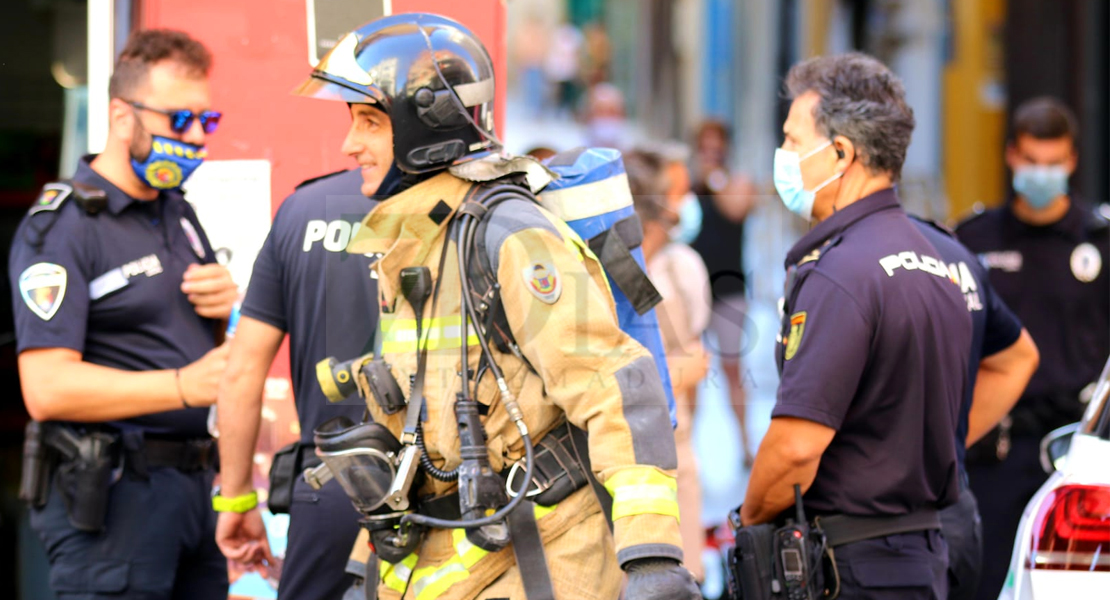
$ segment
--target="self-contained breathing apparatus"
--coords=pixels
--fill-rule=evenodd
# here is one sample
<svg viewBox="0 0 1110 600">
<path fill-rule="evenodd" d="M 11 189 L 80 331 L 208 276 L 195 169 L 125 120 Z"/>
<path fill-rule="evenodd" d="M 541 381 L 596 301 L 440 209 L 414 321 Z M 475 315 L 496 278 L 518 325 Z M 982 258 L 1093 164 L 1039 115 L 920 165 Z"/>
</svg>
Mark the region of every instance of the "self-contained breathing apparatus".
<svg viewBox="0 0 1110 600">
<path fill-rule="evenodd" d="M 445 472 L 432 463 L 424 449 L 419 424 L 423 403 L 424 347 L 419 350 L 417 375 L 411 380 L 408 404 L 386 361 L 372 353 L 341 362 L 331 357 L 317 364 L 317 375 L 325 395 L 335 403 L 357 392 L 366 399 L 373 398 L 384 414 L 395 414 L 408 407 L 400 451 L 382 451 L 392 459 L 393 484 L 383 494 L 380 486 L 362 492 L 381 501 L 356 501 L 372 534 L 372 544 L 386 561 L 393 547 L 398 561 L 411 551 L 413 527 L 466 528 L 469 541 L 486 550 L 498 550 L 509 542 L 504 519 L 526 495 L 542 505 L 552 505 L 594 480 L 588 466 L 584 434 L 576 445 L 574 439 L 581 432 L 564 424 L 544 437 L 537 452 L 526 434 L 523 465 L 519 462 L 500 474 L 491 470 L 477 401 L 466 376 L 454 402 L 462 463 L 455 471 Z M 571 222 L 589 236 L 590 246 L 622 258 L 612 293 L 621 297 L 617 314 L 638 319 L 620 325 L 648 347 L 657 346 L 662 357 L 657 321 L 650 309 L 659 297 L 642 271 L 638 237 L 627 232 L 641 228 L 631 206 L 618 151 L 605 149 L 578 150 L 563 157 L 561 168 L 581 185 L 623 186 L 623 195 L 581 187 L 575 203 L 573 185 L 556 186 L 558 195 L 546 200 L 546 190 L 537 203 L 561 216 L 576 216 Z M 527 362 L 514 340 L 499 303 L 499 285 L 483 246 L 485 216 L 499 203 L 510 200 L 537 202 L 523 178 L 518 175 L 478 185 L 468 199 L 459 207 L 449 230 L 458 252 L 462 308 L 462 339 L 467 339 L 473 325 L 483 358 L 473 380 L 475 386 L 488 371 L 496 380 L 503 404 L 523 435 L 526 431 L 520 411 L 490 350 L 490 344 Z M 458 509 L 444 511 L 442 500 L 431 512 L 450 515 L 450 519 L 420 515 L 431 507 L 410 500 L 409 493 L 416 488 L 417 466 L 434 479 L 459 482 Z M 401 293 L 417 315 L 424 315 L 424 306 L 431 295 L 434 316 L 439 282 L 432 283 L 428 267 L 410 267 L 400 271 Z M 309 485 L 320 486 L 334 475 L 349 494 L 359 487 L 347 481 L 352 453 L 331 456 L 327 439 L 317 435 L 317 453 L 325 464 L 304 473 Z M 606 194 L 618 199 L 594 218 L 580 206 Z M 397 440 L 382 427 L 368 438 Z M 417 318 L 417 340 L 424 340 L 423 319 Z M 466 344 L 461 345 L 461 364 L 469 364 Z M 604 505 L 609 503 L 608 493 L 595 484 Z M 438 272 L 442 272 L 447 247 L 445 243 Z M 395 446 L 390 441 L 378 441 L 379 448 Z M 365 458 L 364 468 L 372 468 L 370 458 Z M 609 277 L 611 265 L 602 261 Z"/>
<path fill-rule="evenodd" d="M 461 463 L 449 472 L 432 463 L 424 447 L 421 428 L 428 340 L 424 330 L 424 307 L 430 296 L 433 316 L 443 281 L 431 282 L 431 270 L 425 267 L 402 268 L 400 291 L 417 316 L 417 374 L 411 378 L 407 412 L 401 441 L 377 423 L 330 422 L 315 431 L 316 452 L 324 464 L 304 474 L 310 485 L 317 486 L 334 476 L 364 515 L 363 526 L 369 532 L 371 546 L 380 559 L 396 564 L 414 551 L 426 528 L 464 529 L 469 542 L 486 551 L 499 551 L 513 540 L 517 563 L 530 574 L 526 592 L 529 598 L 550 598 L 550 581 L 531 502 L 553 506 L 590 482 L 592 475 L 584 452 L 578 452 L 573 429 L 564 422 L 534 446 L 520 408 L 491 349 L 495 342 L 500 350 L 515 345 L 506 327 L 495 327 L 499 297 L 496 277 L 487 269 L 473 268 L 485 259 L 474 255 L 479 226 L 492 207 L 507 200 L 535 200 L 527 189 L 515 181 L 477 185 L 449 223 L 448 236 L 453 236 L 459 262 L 462 339 L 476 338 L 482 356 L 474 373 L 464 373 L 454 404 Z M 407 407 L 387 363 L 369 355 L 340 363 L 330 358 L 318 364 L 318 376 L 329 399 L 340 400 L 353 389 L 391 414 Z M 475 399 L 479 382 L 487 373 L 495 379 L 503 407 L 521 434 L 524 458 L 500 473 L 491 467 L 480 403 Z M 457 484 L 458 492 L 435 498 L 413 498 L 423 476 Z M 460 344 L 461 364 L 468 366 L 470 347 Z M 442 272 L 450 244 L 444 243 L 438 272 Z M 577 443 L 585 448 L 584 434 Z"/>
</svg>

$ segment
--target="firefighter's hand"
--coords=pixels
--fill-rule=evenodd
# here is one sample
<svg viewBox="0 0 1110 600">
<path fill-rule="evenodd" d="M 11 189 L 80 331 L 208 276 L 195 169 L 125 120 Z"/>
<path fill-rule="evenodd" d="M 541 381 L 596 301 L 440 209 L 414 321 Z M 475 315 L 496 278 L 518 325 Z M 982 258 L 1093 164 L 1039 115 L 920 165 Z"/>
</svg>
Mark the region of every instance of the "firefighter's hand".
<svg viewBox="0 0 1110 600">
<path fill-rule="evenodd" d="M 260 512 L 256 508 L 243 513 L 219 512 L 216 530 L 216 543 L 226 558 L 249 568 L 258 568 L 264 565 L 273 565 L 275 561 L 269 546 L 265 528 Z"/>
<path fill-rule="evenodd" d="M 229 319 L 233 306 L 239 297 L 238 289 L 226 267 L 215 263 L 202 265 L 193 263 L 187 267 L 182 280 L 181 291 L 186 294 L 200 316 L 213 319 Z"/>
<path fill-rule="evenodd" d="M 676 560 L 665 558 L 644 558 L 629 562 L 626 566 L 627 582 L 624 596 L 625 600 L 703 600 L 699 588 L 692 575 Z"/>
</svg>

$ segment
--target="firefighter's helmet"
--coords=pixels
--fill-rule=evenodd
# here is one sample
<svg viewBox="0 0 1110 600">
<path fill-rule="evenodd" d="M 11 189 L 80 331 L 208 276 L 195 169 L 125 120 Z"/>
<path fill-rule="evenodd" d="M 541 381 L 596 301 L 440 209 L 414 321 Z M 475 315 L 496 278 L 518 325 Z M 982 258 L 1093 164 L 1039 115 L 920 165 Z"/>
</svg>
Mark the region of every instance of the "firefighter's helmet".
<svg viewBox="0 0 1110 600">
<path fill-rule="evenodd" d="M 493 130 L 494 72 L 489 54 L 478 38 L 463 25 L 441 16 L 421 13 L 409 13 L 385 17 L 371 22 L 347 34 L 322 58 L 310 77 L 293 92 L 298 95 L 356 103 L 374 103 L 387 113 L 392 121 L 394 157 L 398 166 L 408 173 L 422 173 L 444 168 L 456 162 L 497 149 L 500 145 Z"/>
</svg>

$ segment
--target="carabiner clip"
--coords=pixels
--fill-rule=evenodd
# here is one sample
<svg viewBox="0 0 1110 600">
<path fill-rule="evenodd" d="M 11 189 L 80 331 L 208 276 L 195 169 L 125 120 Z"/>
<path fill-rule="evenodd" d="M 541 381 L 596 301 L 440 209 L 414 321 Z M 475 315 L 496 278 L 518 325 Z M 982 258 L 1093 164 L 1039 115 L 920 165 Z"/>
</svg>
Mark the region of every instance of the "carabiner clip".
<svg viewBox="0 0 1110 600">
<path fill-rule="evenodd" d="M 506 493 L 511 498 L 515 498 L 518 494 L 514 489 L 513 484 L 517 475 L 522 469 L 523 459 L 513 464 L 506 479 Z M 526 498 L 531 498 L 545 491 L 543 488 L 537 487 L 535 489 L 528 491 L 524 494 Z M 527 484 L 531 485 L 532 481 Z"/>
</svg>

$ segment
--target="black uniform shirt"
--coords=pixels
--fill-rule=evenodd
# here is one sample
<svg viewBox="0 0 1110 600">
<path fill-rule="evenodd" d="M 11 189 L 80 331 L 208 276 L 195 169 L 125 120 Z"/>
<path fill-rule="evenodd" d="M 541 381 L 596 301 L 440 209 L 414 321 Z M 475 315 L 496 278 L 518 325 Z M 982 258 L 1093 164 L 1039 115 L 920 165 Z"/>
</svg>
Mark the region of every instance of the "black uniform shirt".
<svg viewBox="0 0 1110 600">
<path fill-rule="evenodd" d="M 854 202 L 816 226 L 788 252 L 783 343 L 777 349 L 782 378 L 772 417 L 796 417 L 820 423 L 836 430 L 805 498 L 806 508 L 815 514 L 889 515 L 904 514 L 925 506 L 945 506 L 956 500 L 958 492 L 955 433 L 960 405 L 964 395 L 972 330 L 965 300 L 933 248 L 909 220 L 891 188 Z"/>
<path fill-rule="evenodd" d="M 968 367 L 968 381 L 959 416 L 956 437 L 956 448 L 959 466 L 963 469 L 966 451 L 965 442 L 968 431 L 968 419 L 978 370 L 981 359 L 1006 349 L 1016 342 L 1021 334 L 1022 324 L 992 288 L 986 270 L 971 251 L 962 245 L 946 230 L 942 230 L 938 225 L 914 218 L 914 224 L 937 250 L 941 259 L 947 264 L 950 274 L 958 283 L 967 303 L 967 308 L 972 317 L 973 335 Z"/>
<path fill-rule="evenodd" d="M 217 322 L 200 317 L 180 288 L 185 270 L 191 263 L 212 263 L 214 254 L 193 210 L 178 191 L 163 191 L 155 201 L 134 200 L 91 169 L 89 156 L 81 160 L 72 181 L 107 192 L 107 206 L 95 216 L 88 213 L 72 196 L 51 210 L 34 206 L 15 234 L 9 262 L 18 351 L 39 348 L 69 348 L 82 353 L 83 361 L 129 371 L 139 371 L 180 368 L 198 359 L 214 347 Z M 206 408 L 178 410 L 132 418 L 114 425 L 174 436 L 206 436 Z"/>
<path fill-rule="evenodd" d="M 284 201 L 275 216 L 271 230 L 257 258 L 241 313 L 290 333 L 291 373 L 302 441 L 312 443 L 314 428 L 329 419 L 343 414 L 356 421 L 361 419 L 366 406 L 356 395 L 338 404 L 329 403 L 317 383 L 314 366 L 329 355 L 343 361 L 372 351 L 378 313 L 376 280 L 371 279 L 371 257 L 347 254 L 346 246 L 376 202 L 361 194 L 362 175 L 357 169 L 323 177 L 303 185 Z M 397 174 L 392 171 L 381 189 L 386 190 L 397 182 Z"/>
<path fill-rule="evenodd" d="M 1110 351 L 1110 222 L 1074 201 L 1063 219 L 1048 226 L 1032 226 L 1019 221 L 1008 206 L 988 211 L 961 224 L 957 230 L 960 240 L 979 257 L 988 269 L 992 285 L 1025 325 L 1040 350 L 1041 362 L 1013 413 L 1015 432 L 1040 436 L 1055 427 L 1080 419 L 1084 407 L 1076 399 L 1082 389 L 1098 377 Z"/>
</svg>

